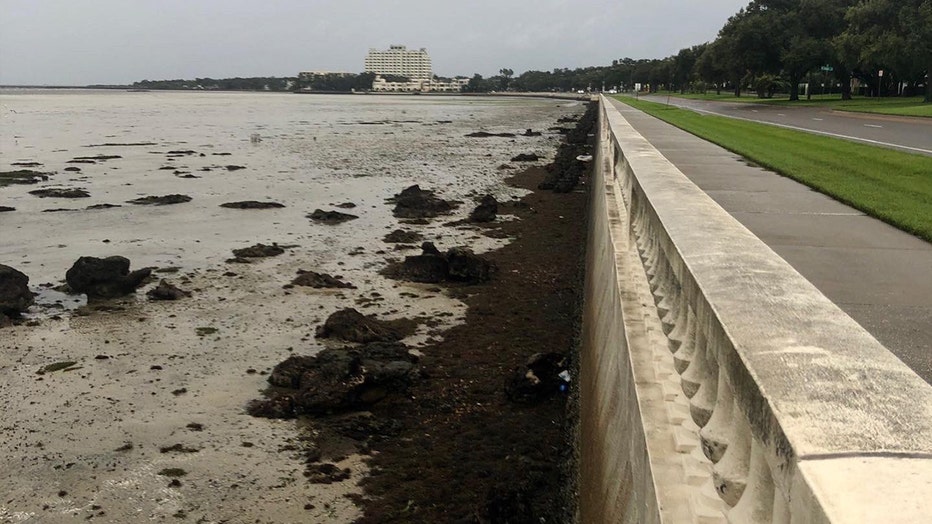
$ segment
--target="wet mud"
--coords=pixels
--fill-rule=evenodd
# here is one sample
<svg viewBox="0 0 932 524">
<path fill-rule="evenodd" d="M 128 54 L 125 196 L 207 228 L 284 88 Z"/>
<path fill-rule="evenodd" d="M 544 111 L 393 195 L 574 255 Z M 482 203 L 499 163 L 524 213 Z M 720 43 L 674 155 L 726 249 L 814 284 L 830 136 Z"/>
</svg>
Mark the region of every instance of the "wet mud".
<svg viewBox="0 0 932 524">
<path fill-rule="evenodd" d="M 14 103 L 48 107 L 83 124 L 94 113 L 94 124 L 75 134 L 43 125 L 42 111 L 18 111 L 2 126 L 0 170 L 13 171 L 11 161 L 39 163 L 53 175 L 56 188 L 87 189 L 89 208 L 44 214 L 40 199 L 27 193 L 36 185 L 0 185 L 0 204 L 17 210 L 0 216 L 0 262 L 29 276 L 36 302 L 23 313 L 22 323 L 0 328 L 0 407 L 7 446 L 0 454 L 0 469 L 22 473 L 0 479 L 0 521 L 71 522 L 76 518 L 100 522 L 176 519 L 202 522 L 353 522 L 368 516 L 424 514 L 422 501 L 406 511 L 396 495 L 384 495 L 384 508 L 369 508 L 364 490 L 375 494 L 389 469 L 406 479 L 413 474 L 407 465 L 376 464 L 375 459 L 438 420 L 437 431 L 452 428 L 448 392 L 426 395 L 429 405 L 406 411 L 420 387 L 465 386 L 456 377 L 478 363 L 439 346 L 452 340 L 466 347 L 455 330 L 495 302 L 512 303 L 505 290 L 488 295 L 484 305 L 470 289 L 497 285 L 502 274 L 518 268 L 500 255 L 489 258 L 500 270 L 472 286 L 450 280 L 439 284 L 393 280 L 379 274 L 388 265 L 403 262 L 405 246 L 425 239 L 449 250 L 467 247 L 477 258 L 526 236 L 519 227 L 530 223 L 532 183 L 504 184 L 513 170 L 495 167 L 523 150 L 550 158 L 561 135 L 552 132 L 520 141 L 471 141 L 462 136 L 471 129 L 545 128 L 561 116 L 581 114 L 583 106 L 552 101 L 424 101 L 417 98 L 366 101 L 362 107 L 343 108 L 328 96 L 312 102 L 277 95 L 169 94 L 155 98 L 148 93 L 85 95 L 76 105 L 59 95 L 36 95 Z M 315 356 L 327 351 L 356 352 L 361 362 L 374 355 L 366 344 L 404 344 L 380 369 L 414 369 L 399 388 L 397 380 L 375 381 L 352 364 L 343 379 L 369 385 L 347 392 L 328 424 L 320 424 L 296 410 L 297 419 L 252 418 L 246 408 L 262 396 L 276 367 L 293 356 Z M 124 296 L 94 296 L 62 286 L 67 271 L 82 256 L 124 256 L 134 267 L 152 270 Z M 397 218 L 384 200 L 417 183 L 445 201 L 473 201 L 488 193 L 499 202 L 498 213 L 490 223 L 465 224 L 469 211 L 464 205 L 443 210 L 445 217 Z M 352 342 L 315 336 L 331 314 L 353 307 L 363 317 L 401 325 L 395 342 Z M 359 218 L 345 225 L 319 227 L 305 217 L 313 210 L 355 202 Z M 254 213 L 221 208 L 223 202 L 280 202 L 284 207 Z M 119 206 L 152 195 L 191 197 L 184 205 Z M 278 245 L 276 257 L 228 257 L 232 249 Z M 525 342 L 504 344 L 522 354 L 495 364 L 507 368 L 524 363 L 532 353 Z M 327 284 L 326 276 L 355 288 L 292 283 L 312 269 Z M 96 95 L 121 97 L 114 109 L 85 113 Z M 429 472 L 418 483 L 419 498 L 451 470 Z M 497 373 L 495 396 L 512 405 L 501 386 L 509 373 Z M 472 341 L 499 349 L 493 329 Z M 382 241 L 408 219 L 395 246 Z M 534 286 L 515 288 L 516 299 L 527 298 Z M 180 179 L 173 171 L 198 172 L 199 179 Z M 452 501 L 459 509 L 486 502 Z M 98 147 L 99 155 L 81 154 L 81 147 Z M 379 410 L 405 407 L 390 418 Z M 218 166 L 210 158 L 229 157 L 229 164 Z M 435 413 L 417 424 L 410 417 Z M 379 121 L 382 125 L 360 125 L 358 121 Z M 486 489 L 468 482 L 462 489 Z"/>
</svg>

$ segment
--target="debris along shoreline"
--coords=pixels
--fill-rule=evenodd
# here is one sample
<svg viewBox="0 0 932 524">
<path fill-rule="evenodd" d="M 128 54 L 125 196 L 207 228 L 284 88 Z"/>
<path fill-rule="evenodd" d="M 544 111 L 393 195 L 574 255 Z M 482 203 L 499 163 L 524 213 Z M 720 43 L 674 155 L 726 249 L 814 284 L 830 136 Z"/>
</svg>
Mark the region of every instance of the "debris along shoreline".
<svg viewBox="0 0 932 524">
<path fill-rule="evenodd" d="M 442 333 L 442 338 L 414 352 L 397 342 L 403 335 L 389 325 L 349 309 L 334 313 L 316 336 L 333 335 L 330 323 L 339 316 L 343 341 L 360 343 L 328 349 L 312 357 L 292 356 L 272 370 L 267 398 L 254 401 L 249 408 L 252 415 L 273 418 L 302 417 L 310 435 L 305 475 L 311 482 L 332 483 L 350 476 L 336 464 L 349 453 L 368 454 L 369 475 L 362 480 L 364 495 L 354 497 L 365 513 L 360 523 L 407 522 L 571 522 L 575 511 L 575 392 L 574 388 L 586 229 L 586 194 L 577 185 L 585 182 L 588 166 L 559 158 L 552 166 L 529 168 L 506 181 L 512 186 L 534 191 L 521 199 L 500 206 L 518 220 L 480 225 L 486 235 L 505 235 L 515 240 L 504 247 L 483 255 L 481 278 L 452 279 L 444 273 L 457 248 L 444 255 L 431 242 L 425 242 L 422 255 L 410 256 L 384 274 L 403 281 L 443 283 L 449 293 L 468 304 L 465 322 Z M 574 143 L 560 148 L 564 156 L 592 150 L 588 136 L 595 121 L 591 110 L 580 119 Z M 424 278 L 424 267 L 442 265 L 438 277 Z M 421 191 L 413 186 L 399 195 Z M 479 205 L 490 205 L 484 197 Z"/>
<path fill-rule="evenodd" d="M 392 456 L 387 449 L 420 434 L 447 434 L 457 426 L 416 419 L 417 414 L 443 417 L 462 409 L 495 404 L 474 394 L 452 369 L 475 364 L 472 357 L 441 362 L 433 352 L 471 353 L 474 340 L 521 350 L 482 377 L 495 383 L 477 394 L 506 399 L 521 412 L 565 397 L 551 371 L 567 366 L 564 353 L 509 339 L 495 330 L 506 323 L 492 316 L 478 338 L 447 331 L 469 317 L 512 314 L 492 310 L 495 303 L 547 288 L 533 284 L 511 290 L 495 287 L 531 267 L 493 250 L 520 236 L 539 212 L 530 198 L 519 201 L 538 181 L 504 186 L 502 171 L 516 168 L 494 164 L 524 151 L 549 157 L 560 135 L 484 139 L 483 156 L 462 155 L 476 147 L 461 135 L 475 124 L 464 121 L 386 138 L 354 128 L 353 134 L 370 137 L 371 153 L 359 163 L 338 153 L 345 136 L 320 135 L 313 153 L 327 168 L 317 180 L 299 178 L 299 159 L 284 157 L 284 169 L 263 169 L 268 147 L 217 142 L 213 147 L 235 151 L 230 160 L 247 164 L 246 172 L 214 169 L 210 142 L 197 127 L 199 153 L 160 140 L 158 149 L 123 152 L 106 167 L 93 167 L 104 158 L 89 159 L 77 174 L 57 173 L 55 183 L 79 184 L 91 194 L 89 208 L 162 194 L 181 205 L 117 206 L 111 211 L 44 213 L 48 200 L 29 194 L 30 186 L 3 186 L 1 196 L 17 207 L 1 220 L 39 219 L 55 227 L 41 244 L 30 241 L 27 228 L 12 228 L 1 272 L 10 292 L 0 297 L 0 367 L 3 371 L 0 405 L 7 414 L 7 446 L 0 463 L 23 474 L 0 480 L 0 518 L 25 516 L 51 522 L 75 519 L 120 520 L 139 516 L 214 521 L 245 519 L 258 522 L 351 521 L 370 519 L 448 521 L 414 509 L 432 506 L 433 494 L 423 483 L 416 498 L 404 498 L 406 480 L 415 470 L 377 465 L 376 458 Z M 298 417 L 300 422 L 256 419 L 246 412 L 275 373 L 278 391 L 300 397 L 309 359 L 296 359 L 290 376 L 279 366 L 291 356 L 332 355 L 316 395 L 274 405 L 284 408 L 276 417 Z M 442 515 L 505 515 L 524 494 L 486 504 L 486 487 L 460 482 L 454 483 L 480 498 L 450 503 Z M 540 130 L 567 112 L 563 105 L 481 114 L 498 131 L 514 120 Z M 492 471 L 485 448 L 501 452 L 509 435 L 492 430 L 491 441 L 460 460 L 469 471 Z M 74 156 L 50 143 L 28 157 L 49 165 Z M 307 212 L 352 209 L 358 217 L 349 222 L 314 220 Z M 377 485 L 386 468 L 404 475 L 395 494 L 381 495 Z M 550 340 L 554 321 L 549 315 L 545 324 L 526 323 L 534 340 Z M 401 457 L 424 456 L 417 468 L 431 469 L 435 460 L 408 446 Z M 161 166 L 198 174 L 201 180 L 182 182 Z M 560 427 L 559 420 L 545 417 L 516 424 Z M 425 277 L 422 284 L 404 274 L 386 277 L 395 266 Z M 429 475 L 435 485 L 452 473 L 438 468 Z M 380 416 L 393 406 L 404 407 L 395 418 Z M 154 132 L 147 130 L 126 138 L 141 141 Z M 566 203 L 580 195 L 573 192 L 556 200 Z M 543 225 L 540 232 L 551 237 L 557 229 Z M 60 279 L 75 264 L 70 284 Z M 550 218 L 576 215 L 564 208 Z M 407 152 L 397 159 L 383 155 L 398 150 Z M 461 350 L 442 345 L 457 339 Z M 437 388 L 454 385 L 454 395 Z M 473 295 L 490 302 L 476 306 Z M 463 447 L 454 437 L 443 442 Z M 425 141 L 434 146 L 422 154 Z"/>
</svg>

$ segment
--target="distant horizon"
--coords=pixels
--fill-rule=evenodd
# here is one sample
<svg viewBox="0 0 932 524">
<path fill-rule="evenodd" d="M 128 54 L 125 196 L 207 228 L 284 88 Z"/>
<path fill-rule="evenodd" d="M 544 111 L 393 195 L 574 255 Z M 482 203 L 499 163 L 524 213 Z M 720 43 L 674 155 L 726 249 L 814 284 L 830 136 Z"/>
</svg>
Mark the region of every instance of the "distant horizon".
<svg viewBox="0 0 932 524">
<path fill-rule="evenodd" d="M 140 80 L 288 76 L 307 70 L 361 71 L 367 50 L 402 44 L 412 49 L 427 48 L 438 76 L 494 76 L 501 69 L 546 71 L 608 64 L 625 56 L 661 58 L 675 54 L 679 49 L 713 40 L 728 18 L 747 4 L 747 0 L 716 0 L 686 5 L 675 0 L 656 0 L 649 4 L 608 0 L 542 0 L 532 6 L 489 0 L 452 4 L 423 0 L 400 0 L 389 5 L 373 0 L 318 1 L 280 0 L 271 5 L 239 0 L 202 0 L 196 3 L 173 0 L 126 2 L 119 0 L 96 0 L 88 5 L 67 0 L 0 0 L 5 22 L 0 38 L 0 85 L 78 87 L 93 85 L 129 85 Z"/>
</svg>

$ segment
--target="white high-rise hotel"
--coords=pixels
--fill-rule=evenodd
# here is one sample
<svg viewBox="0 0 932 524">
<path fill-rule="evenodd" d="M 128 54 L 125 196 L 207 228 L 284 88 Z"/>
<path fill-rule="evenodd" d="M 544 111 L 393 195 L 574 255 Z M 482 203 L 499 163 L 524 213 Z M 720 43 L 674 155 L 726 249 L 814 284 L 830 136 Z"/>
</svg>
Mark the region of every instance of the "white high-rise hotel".
<svg viewBox="0 0 932 524">
<path fill-rule="evenodd" d="M 432 77 L 432 69 L 431 60 L 425 48 L 417 50 L 409 50 L 403 45 L 391 45 L 388 50 L 378 50 L 371 47 L 364 61 L 365 72 L 370 72 L 382 75 L 398 75 L 408 77 L 411 81 L 428 80 Z"/>
</svg>

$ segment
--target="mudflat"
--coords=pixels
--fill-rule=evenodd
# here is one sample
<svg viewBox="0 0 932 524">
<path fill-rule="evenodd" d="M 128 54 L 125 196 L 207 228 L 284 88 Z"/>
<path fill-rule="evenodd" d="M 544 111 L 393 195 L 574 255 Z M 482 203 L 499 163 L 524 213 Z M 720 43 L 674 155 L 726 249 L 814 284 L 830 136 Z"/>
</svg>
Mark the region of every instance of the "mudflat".
<svg viewBox="0 0 932 524">
<path fill-rule="evenodd" d="M 568 203 L 583 200 L 580 194 L 529 193 L 537 168 L 505 184 L 518 170 L 504 164 L 520 153 L 535 153 L 547 163 L 563 135 L 546 129 L 562 117 L 579 117 L 582 104 L 551 101 L 430 101 L 397 99 L 364 102 L 362 112 L 348 113 L 320 97 L 313 107 L 300 106 L 310 97 L 211 94 L 185 96 L 126 93 L 101 105 L 92 93 L 76 100 L 42 92 L 27 98 L 4 96 L 4 105 L 36 109 L 16 112 L 16 122 L 4 122 L 2 171 L 19 162 L 36 162 L 49 179 L 0 187 L 0 203 L 15 210 L 0 215 L 0 261 L 27 274 L 38 301 L 15 326 L 0 329 L 0 407 L 4 415 L 0 470 L 17 473 L 0 478 L 0 520 L 54 522 L 83 518 L 112 523 L 174 517 L 203 522 L 348 522 L 360 519 L 429 518 L 427 501 L 444 498 L 437 485 L 460 486 L 455 506 L 436 514 L 463 517 L 480 510 L 497 471 L 480 465 L 539 460 L 521 451 L 502 457 L 509 416 L 520 434 L 549 439 L 559 433 L 531 431 L 530 421 L 560 427 L 563 399 L 556 395 L 534 406 L 508 403 L 502 382 L 539 344 L 566 341 L 557 321 L 570 322 L 572 316 L 550 311 L 575 293 L 556 273 L 575 276 L 575 266 L 545 268 L 521 257 L 559 260 L 583 246 L 572 234 L 544 231 L 572 219 L 581 236 L 583 229 Z M 280 420 L 250 417 L 246 405 L 263 396 L 272 368 L 294 354 L 310 355 L 346 344 L 314 336 L 331 313 L 349 307 L 383 320 L 407 320 L 417 327 L 402 341 L 418 353 L 427 376 L 404 395 L 387 397 L 372 410 L 398 408 L 396 437 L 334 452 L 327 462 L 348 475 L 316 475 L 308 469 L 308 453 L 322 447 L 314 419 Z M 491 281 L 476 286 L 419 284 L 389 279 L 379 273 L 388 265 L 422 251 L 416 243 L 388 243 L 382 238 L 401 228 L 445 249 L 465 245 L 499 267 Z M 79 256 L 129 257 L 133 269 L 153 268 L 152 279 L 127 297 L 94 301 L 55 290 Z M 395 459 L 385 446 L 405 447 L 431 433 L 482 431 L 483 423 L 472 414 L 507 414 L 487 430 L 490 455 L 477 454 L 468 473 L 411 458 L 422 452 L 410 447 Z M 387 198 L 416 183 L 459 205 L 447 215 L 426 219 L 395 218 Z M 488 194 L 502 203 L 498 218 L 489 224 L 464 223 L 480 196 Z M 326 224 L 306 218 L 314 210 L 350 209 L 358 219 Z M 80 188 L 91 196 L 79 199 L 40 198 L 28 192 L 40 188 Z M 543 136 L 468 138 L 468 131 L 513 132 L 529 128 L 544 130 Z M 151 300 L 146 296 L 163 279 L 184 292 L 174 300 Z M 292 283 L 313 271 L 347 287 L 316 287 Z M 270 257 L 238 257 L 233 251 L 261 245 L 278 247 Z M 402 505 L 406 480 L 417 467 L 427 469 Z M 523 332 L 508 334 L 474 321 L 485 317 Z M 519 302 L 534 306 L 519 316 L 495 312 L 499 304 L 517 311 Z M 466 442 L 448 439 L 435 448 L 447 456 Z M 464 320 L 485 332 L 481 337 L 455 331 Z M 220 207 L 225 203 L 249 201 L 281 205 Z M 549 288 L 548 305 L 531 299 Z M 494 251 L 512 243 L 526 252 Z M 440 404 L 417 404 L 435 394 Z M 561 455 L 560 451 L 539 458 L 541 464 Z M 71 122 L 54 132 L 50 125 Z"/>
</svg>

